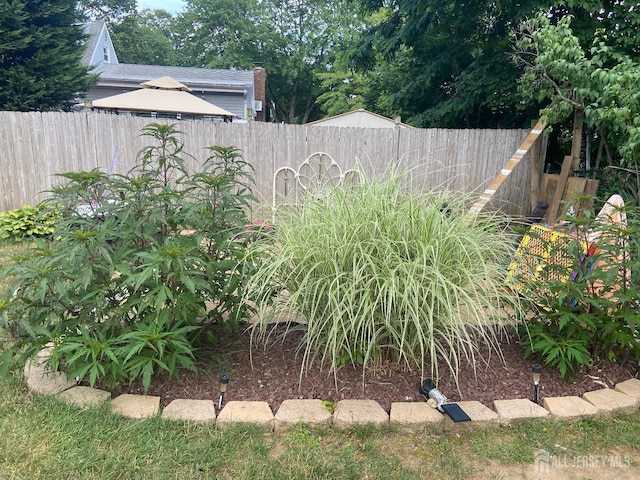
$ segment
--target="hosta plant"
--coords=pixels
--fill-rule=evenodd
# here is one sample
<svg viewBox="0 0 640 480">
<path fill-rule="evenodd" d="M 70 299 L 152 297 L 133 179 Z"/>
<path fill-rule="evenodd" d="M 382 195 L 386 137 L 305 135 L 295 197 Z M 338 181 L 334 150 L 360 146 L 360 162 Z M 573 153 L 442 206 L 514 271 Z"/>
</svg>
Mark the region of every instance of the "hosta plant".
<svg viewBox="0 0 640 480">
<path fill-rule="evenodd" d="M 259 341 L 269 335 L 274 317 L 303 320 L 297 328 L 305 330 L 300 349 L 303 356 L 303 372 L 316 362 L 337 373 L 340 366 L 348 362 L 362 366 L 363 372 L 383 361 L 390 361 L 422 370 L 423 375 L 438 376 L 438 362 L 445 364 L 455 377 L 459 361 L 468 361 L 475 365 L 483 361 L 478 356 L 478 343 L 487 342 L 498 353 L 497 326 L 504 317 L 502 308 L 515 301 L 503 288 L 504 273 L 514 246 L 497 215 L 488 214 L 475 217 L 468 214 L 469 197 L 452 192 L 411 190 L 404 183 L 405 175 L 390 171 L 386 176 L 364 179 L 358 184 L 313 192 L 298 206 L 275 212 L 270 236 L 251 245 L 248 253 L 261 259 L 244 293 L 258 304 L 259 321 L 254 330 L 254 338 Z"/>
<path fill-rule="evenodd" d="M 17 239 L 28 237 L 39 237 L 49 235 L 53 233 L 55 229 L 55 224 L 59 216 L 58 210 L 50 209 L 41 204 L 36 206 L 25 205 L 21 208 L 12 210 L 7 212 L 0 212 L 0 239 L 10 238 Z"/>
</svg>

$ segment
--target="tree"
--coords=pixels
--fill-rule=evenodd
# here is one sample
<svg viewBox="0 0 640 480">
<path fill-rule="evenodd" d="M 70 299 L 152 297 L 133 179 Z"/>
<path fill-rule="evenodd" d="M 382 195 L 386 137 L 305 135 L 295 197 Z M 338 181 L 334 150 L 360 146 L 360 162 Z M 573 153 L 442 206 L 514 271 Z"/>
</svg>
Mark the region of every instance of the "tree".
<svg viewBox="0 0 640 480">
<path fill-rule="evenodd" d="M 353 59 L 363 70 L 375 72 L 382 82 L 384 102 L 388 114 L 400 113 L 411 123 L 421 126 L 458 127 L 517 126 L 530 123 L 530 113 L 512 108 L 518 102 L 515 81 L 518 72 L 506 54 L 510 42 L 511 24 L 540 2 L 533 0 L 521 2 L 516 6 L 514 2 L 479 1 L 475 2 L 455 2 L 451 0 L 396 0 L 390 3 L 379 0 L 361 0 L 362 8 L 372 16 L 372 24 L 353 53 Z"/>
<path fill-rule="evenodd" d="M 53 110 L 67 107 L 70 101 L 84 92 L 88 91 L 95 78 L 88 73 L 89 67 L 82 65 L 80 61 L 83 51 L 83 42 L 85 38 L 82 27 L 78 22 L 79 13 L 76 9 L 76 2 L 72 0 L 61 0 L 54 2 L 39 0 L 31 1 L 14 0 L 0 4 L 0 103 L 0 109 L 21 111 L 40 110 Z"/>
<path fill-rule="evenodd" d="M 177 54 L 173 48 L 171 34 L 171 24 L 173 17 L 167 12 L 163 10 L 150 10 L 146 9 L 138 13 L 136 12 L 125 16 L 119 21 L 110 23 L 109 27 L 112 41 L 120 62 L 124 63 L 150 65 L 176 65 L 178 60 Z"/>
<path fill-rule="evenodd" d="M 545 0 L 460 2 L 452 0 L 358 0 L 364 11 L 371 15 L 371 25 L 352 54 L 354 61 L 365 73 L 373 73 L 381 82 L 377 103 L 393 114 L 399 113 L 411 123 L 420 126 L 443 127 L 525 127 L 536 116 L 540 105 L 522 102 L 517 90 L 518 67 L 510 61 L 514 30 L 521 21 L 539 11 L 556 20 L 570 14 L 575 18 L 575 34 L 582 46 L 590 42 L 597 28 L 604 28 L 630 49 L 635 41 L 634 19 L 624 18 L 631 8 L 618 0 L 579 0 L 551 2 Z"/>
<path fill-rule="evenodd" d="M 261 3 L 256 0 L 238 0 L 231 2 L 224 0 L 186 0 L 184 10 L 177 16 L 176 23 L 177 34 L 176 39 L 176 47 L 180 53 L 179 65 L 206 68 L 251 68 L 259 59 L 259 52 L 265 31 L 261 22 L 263 17 Z"/>
<path fill-rule="evenodd" d="M 624 165 L 637 165 L 640 152 L 640 96 L 637 87 L 640 81 L 640 61 L 624 52 L 633 51 L 631 39 L 618 34 L 610 36 L 605 29 L 598 29 L 589 49 L 585 50 L 572 30 L 572 17 L 567 16 L 553 24 L 546 14 L 541 14 L 521 25 L 519 38 L 516 44 L 516 62 L 523 67 L 524 72 L 519 81 L 520 90 L 526 101 L 547 102 L 547 106 L 541 110 L 542 118 L 550 124 L 561 122 L 573 114 L 577 117 L 583 118 L 587 125 L 595 129 L 617 155 L 609 162 Z"/>
<path fill-rule="evenodd" d="M 347 47 L 361 28 L 352 6 L 346 0 L 330 2 L 319 0 L 272 0 L 268 7 L 266 23 L 277 33 L 268 40 L 265 60 L 268 80 L 267 84 L 268 96 L 271 102 L 274 121 L 283 120 L 288 123 L 304 123 L 320 117 L 318 98 L 322 91 L 322 75 L 334 71 L 338 53 Z"/>
<path fill-rule="evenodd" d="M 267 77 L 267 96 L 272 120 L 290 123 L 304 123 L 321 115 L 317 98 L 322 92 L 321 79 L 323 74 L 332 71 L 337 52 L 345 48 L 360 28 L 357 18 L 349 0 L 341 0 L 329 3 L 321 0 L 240 0 L 233 2 L 222 0 L 189 0 L 177 22 L 183 39 L 178 44 L 182 65 L 218 68 L 252 68 L 257 61 L 264 65 Z"/>
<path fill-rule="evenodd" d="M 335 68 L 330 71 L 319 74 L 322 92 L 316 100 L 325 115 L 332 116 L 351 111 L 360 108 L 364 108 L 364 93 L 366 89 L 363 75 L 356 72 L 349 71 L 349 69 L 341 69 Z"/>
<path fill-rule="evenodd" d="M 108 23 L 122 18 L 127 15 L 135 13 L 137 4 L 136 0 L 79 0 L 79 8 L 90 18 L 97 20 L 102 20 Z"/>
</svg>

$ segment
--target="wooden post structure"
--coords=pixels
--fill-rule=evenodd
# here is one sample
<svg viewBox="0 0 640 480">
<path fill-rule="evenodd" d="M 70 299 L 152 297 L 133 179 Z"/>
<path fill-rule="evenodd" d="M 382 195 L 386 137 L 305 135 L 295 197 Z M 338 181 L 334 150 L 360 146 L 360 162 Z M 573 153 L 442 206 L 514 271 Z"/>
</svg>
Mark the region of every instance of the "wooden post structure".
<svg viewBox="0 0 640 480">
<path fill-rule="evenodd" d="M 471 207 L 467 215 L 474 216 L 481 212 L 484 207 L 491 199 L 498 189 L 517 166 L 526 153 L 530 150 L 532 146 L 538 139 L 545 128 L 545 124 L 540 121 L 538 121 L 531 131 L 513 155 L 507 162 L 503 168 Z"/>
<path fill-rule="evenodd" d="M 579 170 L 581 149 L 582 145 L 582 138 L 584 123 L 584 113 L 583 109 L 574 108 L 574 119 L 572 137 L 571 155 L 572 159 L 571 168 L 574 171 Z"/>
<path fill-rule="evenodd" d="M 529 152 L 530 156 L 530 186 L 531 212 L 535 209 L 539 200 L 540 200 L 541 192 L 540 192 L 545 163 L 548 135 L 543 135 L 539 140 L 534 142 L 531 147 Z M 535 121 L 532 121 L 532 128 L 535 128 Z"/>
<path fill-rule="evenodd" d="M 547 212 L 546 219 L 547 223 L 552 224 L 554 223 L 559 215 L 561 204 L 567 184 L 568 179 L 572 169 L 573 156 L 569 155 L 564 157 L 560 175 L 557 184 L 553 199 Z"/>
</svg>

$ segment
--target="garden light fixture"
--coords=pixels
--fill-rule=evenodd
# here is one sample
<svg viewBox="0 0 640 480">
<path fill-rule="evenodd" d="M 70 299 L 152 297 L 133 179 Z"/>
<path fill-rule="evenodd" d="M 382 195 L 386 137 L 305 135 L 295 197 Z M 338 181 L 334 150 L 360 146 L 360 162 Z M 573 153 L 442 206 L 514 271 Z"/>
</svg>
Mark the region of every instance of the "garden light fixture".
<svg viewBox="0 0 640 480">
<path fill-rule="evenodd" d="M 423 396 L 428 397 L 427 402 L 432 408 L 435 408 L 442 413 L 446 414 L 455 422 L 464 422 L 471 421 L 471 419 L 462 409 L 457 403 L 449 403 L 446 396 L 435 387 L 432 379 L 427 379 L 422 381 L 419 390 Z"/>
<path fill-rule="evenodd" d="M 221 410 L 224 400 L 224 395 L 226 391 L 230 378 L 230 375 L 226 373 L 223 373 L 220 377 L 219 393 L 218 410 Z"/>
<path fill-rule="evenodd" d="M 533 402 L 537 404 L 539 400 L 538 397 L 538 391 L 540 379 L 540 376 L 542 368 L 539 364 L 532 365 L 533 388 Z"/>
<path fill-rule="evenodd" d="M 436 388 L 431 379 L 425 379 L 421 384 L 419 390 L 421 394 L 429 398 L 428 402 L 432 407 L 436 408 L 443 413 L 443 404 L 447 403 L 447 398 Z"/>
</svg>

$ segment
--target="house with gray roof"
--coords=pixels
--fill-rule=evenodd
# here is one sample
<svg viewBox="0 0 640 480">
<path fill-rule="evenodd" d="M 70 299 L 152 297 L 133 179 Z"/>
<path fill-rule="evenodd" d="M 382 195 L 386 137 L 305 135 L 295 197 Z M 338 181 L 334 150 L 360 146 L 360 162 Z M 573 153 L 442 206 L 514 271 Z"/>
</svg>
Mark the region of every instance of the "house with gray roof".
<svg viewBox="0 0 640 480">
<path fill-rule="evenodd" d="M 127 64 L 119 63 L 107 28 L 104 22 L 94 21 L 85 24 L 85 31 L 89 36 L 83 59 L 83 64 L 95 66 L 93 72 L 100 73 L 97 85 L 86 94 L 88 102 L 139 89 L 142 83 L 162 77 L 168 76 L 189 87 L 192 94 L 236 115 L 235 121 L 265 121 L 265 73 L 264 68 L 257 66 L 252 70 L 210 69 L 206 68 Z"/>
</svg>

